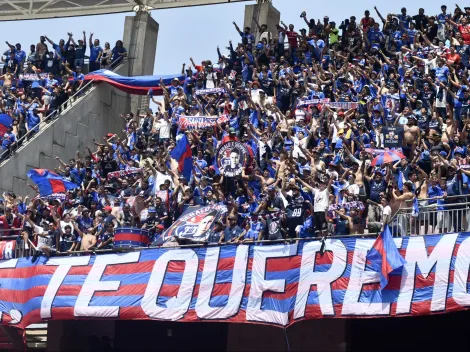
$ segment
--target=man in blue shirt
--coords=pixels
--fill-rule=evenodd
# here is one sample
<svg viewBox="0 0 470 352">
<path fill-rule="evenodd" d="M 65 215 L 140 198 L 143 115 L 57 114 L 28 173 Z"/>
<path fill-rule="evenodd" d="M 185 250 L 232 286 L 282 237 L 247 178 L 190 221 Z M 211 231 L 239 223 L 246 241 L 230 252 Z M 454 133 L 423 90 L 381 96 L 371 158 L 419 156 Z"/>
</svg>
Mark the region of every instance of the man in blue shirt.
<svg viewBox="0 0 470 352">
<path fill-rule="evenodd" d="M 22 73 L 23 72 L 23 68 L 26 57 L 26 53 L 22 50 L 21 49 L 21 44 L 17 43 L 15 46 L 16 48 L 15 53 L 15 57 L 18 62 L 18 73 Z"/>
<path fill-rule="evenodd" d="M 380 31 L 379 27 L 379 23 L 376 22 L 372 28 L 370 28 L 367 34 L 367 37 L 369 42 L 371 46 L 375 44 L 379 44 L 379 45 L 383 42 L 384 38 L 384 34 Z"/>
<path fill-rule="evenodd" d="M 100 41 L 96 38 L 92 43 L 93 33 L 90 33 L 89 42 L 90 49 L 89 64 L 89 70 L 90 72 L 95 71 L 100 69 L 100 62 L 103 50 L 100 45 Z"/>
<path fill-rule="evenodd" d="M 41 118 L 36 107 L 32 111 L 28 111 L 27 116 L 27 128 L 28 132 L 32 130 L 34 131 L 29 134 L 29 140 L 33 135 L 39 131 L 39 126 L 41 119 Z"/>
<path fill-rule="evenodd" d="M 255 40 L 255 39 L 254 35 L 250 33 L 251 28 L 246 26 L 243 33 L 238 26 L 234 21 L 233 23 L 236 29 L 242 38 L 242 41 L 244 45 L 246 45 L 250 44 L 250 45 L 254 44 Z"/>
<path fill-rule="evenodd" d="M 10 148 L 12 146 L 16 143 L 16 138 L 15 134 L 12 133 L 12 126 L 9 126 L 3 137 L 2 141 L 2 145 L 0 155 L 0 160 L 4 160 L 8 155 L 8 153 L 6 153 Z"/>
</svg>

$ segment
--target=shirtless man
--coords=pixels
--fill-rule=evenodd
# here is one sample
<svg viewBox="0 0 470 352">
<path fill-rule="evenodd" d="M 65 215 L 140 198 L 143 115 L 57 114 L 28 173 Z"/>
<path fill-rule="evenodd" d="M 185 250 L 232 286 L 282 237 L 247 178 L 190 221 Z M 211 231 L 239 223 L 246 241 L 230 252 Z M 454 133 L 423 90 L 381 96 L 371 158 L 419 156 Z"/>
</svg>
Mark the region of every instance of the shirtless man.
<svg viewBox="0 0 470 352">
<path fill-rule="evenodd" d="M 413 182 L 415 190 L 415 194 L 418 200 L 420 211 L 419 217 L 416 226 L 418 227 L 416 232 L 419 234 L 427 234 L 428 227 L 429 221 L 429 216 L 424 213 L 427 211 L 428 204 L 427 200 L 428 196 L 429 176 L 417 165 L 413 165 L 418 172 L 419 176 L 415 173 L 411 173 L 409 178 L 411 182 Z M 421 233 L 421 226 L 424 222 L 424 233 Z"/>
<path fill-rule="evenodd" d="M 420 132 L 420 128 L 417 126 L 417 122 L 415 117 L 411 115 L 408 119 L 408 123 L 404 126 L 404 132 L 403 151 L 406 156 L 411 150 L 414 144 L 415 145 L 419 145 L 421 136 Z"/>
<path fill-rule="evenodd" d="M 412 202 L 414 198 L 413 189 L 413 185 L 411 181 L 406 181 L 403 186 L 403 194 L 401 194 L 396 186 L 391 193 L 392 195 L 392 202 L 390 205 L 392 209 L 392 215 L 397 211 L 402 208 L 409 208 L 412 206 Z M 401 226 L 400 233 L 401 231 L 401 236 L 409 235 L 409 222 L 408 215 L 403 214 L 403 215 L 399 217 L 399 221 Z"/>
<path fill-rule="evenodd" d="M 89 250 L 95 246 L 97 242 L 96 236 L 91 233 L 85 233 L 81 231 L 75 222 L 73 222 L 74 229 L 78 234 L 81 238 L 81 242 L 80 251 L 85 251 Z M 90 232 L 93 231 L 93 227 L 90 227 L 89 230 Z"/>
<path fill-rule="evenodd" d="M 5 93 L 8 88 L 9 90 L 12 86 L 13 79 L 14 77 L 9 68 L 8 67 L 6 73 L 0 76 L 0 79 L 2 79 L 4 80 L 3 87 L 3 92 Z"/>
</svg>

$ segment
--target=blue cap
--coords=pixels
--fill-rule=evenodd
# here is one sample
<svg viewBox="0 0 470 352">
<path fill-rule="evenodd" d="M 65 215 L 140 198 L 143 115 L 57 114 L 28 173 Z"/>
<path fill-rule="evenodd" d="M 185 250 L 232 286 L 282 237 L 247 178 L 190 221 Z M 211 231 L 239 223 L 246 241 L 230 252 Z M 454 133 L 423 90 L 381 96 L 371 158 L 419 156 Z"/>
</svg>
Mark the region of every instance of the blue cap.
<svg viewBox="0 0 470 352">
<path fill-rule="evenodd" d="M 463 148 L 459 147 L 457 147 L 456 149 L 455 147 L 454 154 L 458 154 L 456 153 L 463 155 L 465 154 Z"/>
<path fill-rule="evenodd" d="M 275 191 L 275 187 L 274 186 L 270 186 L 266 189 L 268 189 L 268 191 Z"/>
<path fill-rule="evenodd" d="M 447 156 L 447 152 L 445 151 L 441 151 L 440 154 L 441 156 L 446 157 Z"/>
<path fill-rule="evenodd" d="M 148 209 L 148 213 L 156 213 L 156 208 L 154 207 L 149 207 Z"/>
<path fill-rule="evenodd" d="M 264 46 L 262 43 L 259 43 L 256 45 L 256 49 L 261 50 L 265 47 Z"/>
</svg>

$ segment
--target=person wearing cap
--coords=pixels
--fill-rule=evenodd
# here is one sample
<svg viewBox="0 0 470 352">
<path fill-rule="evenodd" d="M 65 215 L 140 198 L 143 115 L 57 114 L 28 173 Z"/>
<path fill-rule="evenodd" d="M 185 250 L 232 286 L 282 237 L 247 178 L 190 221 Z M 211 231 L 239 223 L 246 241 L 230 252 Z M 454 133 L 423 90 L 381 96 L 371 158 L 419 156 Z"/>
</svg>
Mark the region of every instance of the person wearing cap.
<svg viewBox="0 0 470 352">
<path fill-rule="evenodd" d="M 157 214 L 157 211 L 155 207 L 152 206 L 147 209 L 147 215 L 146 219 L 141 221 L 142 227 L 143 228 L 149 230 L 150 234 L 156 233 L 155 232 L 156 226 L 161 223 L 159 218 Z"/>
<path fill-rule="evenodd" d="M 234 215 L 229 215 L 227 219 L 228 221 L 228 225 L 224 230 L 218 242 L 219 243 L 228 243 L 235 242 L 240 236 L 240 235 L 245 231 L 237 225 L 237 219 Z"/>
<path fill-rule="evenodd" d="M 87 208 L 83 206 L 78 206 L 79 215 L 77 216 L 75 221 L 76 221 L 81 231 L 86 232 L 93 226 L 93 220 L 90 216 L 90 210 Z"/>
<path fill-rule="evenodd" d="M 34 235 L 37 243 L 36 250 L 33 255 L 32 262 L 36 262 L 37 259 L 42 253 L 49 257 L 55 252 L 56 252 L 59 247 L 60 234 L 54 230 L 52 224 L 46 220 L 42 220 L 40 226 L 36 225 L 29 216 L 26 216 L 25 219 L 29 224 L 33 230 Z"/>
<path fill-rule="evenodd" d="M 122 210 L 118 212 L 116 219 L 118 222 L 120 226 L 129 227 L 133 227 L 135 224 L 135 220 L 134 216 L 131 212 L 131 208 L 129 204 L 128 205 L 127 203 L 123 205 Z"/>
<path fill-rule="evenodd" d="M 230 141 L 239 141 L 238 137 L 236 136 L 236 132 L 235 128 L 231 127 L 228 130 L 228 135 L 224 136 L 222 140 L 221 144 L 223 144 Z"/>
<path fill-rule="evenodd" d="M 105 223 L 103 231 L 98 235 L 97 240 L 97 249 L 112 249 L 113 245 L 114 237 L 114 226 L 112 222 L 107 222 L 109 223 Z"/>
</svg>

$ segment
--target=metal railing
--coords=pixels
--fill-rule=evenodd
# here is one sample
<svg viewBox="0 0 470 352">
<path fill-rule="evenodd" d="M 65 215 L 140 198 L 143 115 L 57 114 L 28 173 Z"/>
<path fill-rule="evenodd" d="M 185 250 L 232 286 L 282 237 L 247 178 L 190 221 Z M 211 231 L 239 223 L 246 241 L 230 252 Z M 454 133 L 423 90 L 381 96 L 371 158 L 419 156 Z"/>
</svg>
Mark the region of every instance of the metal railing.
<svg viewBox="0 0 470 352">
<path fill-rule="evenodd" d="M 41 120 L 39 124 L 27 132 L 6 150 L 0 154 L 0 166 L 8 160 L 14 153 L 18 153 L 27 143 L 24 144 L 25 141 L 29 142 L 35 135 L 39 135 L 41 131 L 48 127 L 50 122 L 58 118 L 75 105 L 75 103 L 83 99 L 86 95 L 94 86 L 93 84 L 94 80 L 90 80 L 55 110 L 48 112 L 47 116 Z M 109 69 L 114 71 L 127 61 L 120 58 L 114 61 L 109 67 Z"/>
<path fill-rule="evenodd" d="M 469 231 L 470 229 L 470 213 L 468 210 L 470 202 L 466 201 L 462 202 L 451 202 L 460 199 L 464 199 L 461 197 L 455 197 L 449 200 L 446 198 L 449 203 L 427 205 L 419 207 L 419 213 L 413 215 L 413 208 L 401 208 L 396 214 L 392 221 L 392 233 L 394 236 L 417 235 L 422 235 L 443 233 Z"/>
</svg>

